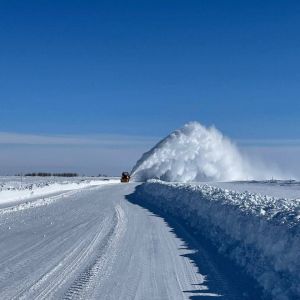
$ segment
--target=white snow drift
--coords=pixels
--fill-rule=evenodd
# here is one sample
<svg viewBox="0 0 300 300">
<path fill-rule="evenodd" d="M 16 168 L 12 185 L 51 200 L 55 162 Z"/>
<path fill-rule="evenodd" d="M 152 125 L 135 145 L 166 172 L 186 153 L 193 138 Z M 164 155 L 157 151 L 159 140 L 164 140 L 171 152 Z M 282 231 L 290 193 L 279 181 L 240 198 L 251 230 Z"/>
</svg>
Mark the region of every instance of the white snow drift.
<svg viewBox="0 0 300 300">
<path fill-rule="evenodd" d="M 219 131 L 215 127 L 207 128 L 196 122 L 190 122 L 180 129 L 172 133 L 143 155 L 133 168 L 132 173 L 135 178 L 142 181 L 153 178 L 160 179 L 167 181 L 180 181 L 184 182 L 199 181 L 220 181 L 250 179 L 265 179 L 275 175 L 274 172 L 270 174 L 265 168 L 253 168 L 253 162 L 249 163 L 239 152 L 235 145 Z"/>
<path fill-rule="evenodd" d="M 246 192 L 236 192 L 207 185 L 199 186 L 181 183 L 168 183 L 156 180 L 151 180 L 137 188 L 137 192 L 140 198 L 156 206 L 170 214 L 184 220 L 213 242 L 220 252 L 234 260 L 238 264 L 246 269 L 273 298 L 278 300 L 297 299 L 300 293 L 300 199 L 282 199 Z"/>
<path fill-rule="evenodd" d="M 11 182 L 0 183 L 0 205 L 6 203 L 20 201 L 31 198 L 36 197 L 43 196 L 55 193 L 66 191 L 83 189 L 83 188 L 100 185 L 119 182 L 120 181 L 115 179 L 105 180 L 94 180 L 78 179 L 74 179 L 62 181 L 56 181 L 52 179 L 46 179 L 38 181 L 32 183 L 28 183 L 23 185 L 16 185 L 15 182 Z"/>
</svg>

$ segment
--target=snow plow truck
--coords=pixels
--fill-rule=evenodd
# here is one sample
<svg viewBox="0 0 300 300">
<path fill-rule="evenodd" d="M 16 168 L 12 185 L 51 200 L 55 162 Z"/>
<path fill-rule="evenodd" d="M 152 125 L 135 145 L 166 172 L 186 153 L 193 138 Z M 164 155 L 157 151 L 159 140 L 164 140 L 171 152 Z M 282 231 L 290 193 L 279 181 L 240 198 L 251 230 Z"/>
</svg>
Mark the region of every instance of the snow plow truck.
<svg viewBox="0 0 300 300">
<path fill-rule="evenodd" d="M 121 178 L 121 182 L 125 183 L 129 182 L 130 178 L 130 174 L 127 172 L 123 172 Z"/>
</svg>

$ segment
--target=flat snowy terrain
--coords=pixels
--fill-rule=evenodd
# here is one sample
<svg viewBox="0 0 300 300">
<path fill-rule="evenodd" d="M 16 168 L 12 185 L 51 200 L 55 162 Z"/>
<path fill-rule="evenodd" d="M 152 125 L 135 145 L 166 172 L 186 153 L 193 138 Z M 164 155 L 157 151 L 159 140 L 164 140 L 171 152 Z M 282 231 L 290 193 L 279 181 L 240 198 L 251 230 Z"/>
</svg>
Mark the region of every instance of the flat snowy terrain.
<svg viewBox="0 0 300 300">
<path fill-rule="evenodd" d="M 19 202 L 23 202 L 27 199 L 32 199 L 38 197 L 62 192 L 67 191 L 79 189 L 115 182 L 119 182 L 119 180 L 113 178 L 77 177 L 70 178 L 56 177 L 19 177 L 15 176 L 13 177 L 0 177 L 0 207 L 6 206 L 10 203 Z"/>
<path fill-rule="evenodd" d="M 262 195 L 266 195 L 278 198 L 300 199 L 300 181 L 280 180 L 270 180 L 268 181 L 251 181 L 229 182 L 214 182 L 200 183 L 195 183 L 195 185 L 202 185 L 207 184 L 213 186 L 235 191 L 240 192 L 248 191 L 253 193 L 257 193 Z"/>
<path fill-rule="evenodd" d="M 185 242 L 177 238 L 163 219 L 138 206 L 131 203 L 125 199 L 125 195 L 134 192 L 135 184 L 111 184 L 104 186 L 96 186 L 86 189 L 74 191 L 55 196 L 55 201 L 45 201 L 41 204 L 38 199 L 31 202 L 31 206 L 21 210 L 3 207 L 0 213 L 0 250 L 0 262 L 1 266 L 0 281 L 0 299 L 185 299 L 196 291 L 204 295 L 215 295 L 216 290 L 208 291 L 204 276 L 199 273 L 196 267 L 186 255 L 192 251 L 185 248 Z M 219 276 L 212 266 L 213 275 L 219 280 Z M 222 282 L 218 291 L 224 286 Z"/>
<path fill-rule="evenodd" d="M 155 181 L 141 185 L 137 183 L 121 184 L 115 180 L 105 181 L 77 181 L 73 179 L 58 183 L 41 180 L 29 183 L 34 185 L 32 195 L 22 194 L 28 187 L 17 187 L 5 178 L 0 195 L 4 191 L 7 198 L 7 186 L 11 186 L 13 193 L 17 189 L 21 194 L 11 202 L 3 201 L 0 211 L 0 299 L 178 299 L 210 299 L 215 296 L 224 299 L 263 299 L 263 291 L 258 286 L 265 278 L 274 289 L 274 278 L 278 280 L 278 290 L 273 299 L 298 299 L 289 297 L 297 290 L 298 277 L 292 278 L 288 277 L 297 273 L 296 253 L 289 249 L 289 257 L 282 256 L 283 263 L 291 270 L 281 270 L 280 258 L 274 262 L 278 270 L 278 279 L 271 266 L 264 278 L 255 278 L 263 275 L 257 272 L 253 264 L 253 276 L 246 275 L 244 269 L 253 253 L 250 246 L 244 265 L 236 261 L 239 250 L 242 255 L 247 249 L 229 239 L 223 243 L 223 247 L 231 247 L 233 260 L 228 259 L 216 250 L 221 244 L 219 239 L 226 237 L 216 226 L 217 221 L 223 222 L 222 216 L 231 213 L 231 204 L 219 203 L 215 208 L 219 210 L 218 218 L 210 216 L 213 223 L 210 228 L 212 235 L 207 234 L 207 223 L 203 223 L 203 235 L 199 235 L 199 226 L 193 214 L 201 206 L 205 207 L 208 200 L 202 197 L 191 199 L 190 186 L 198 193 L 215 190 L 202 185 L 171 184 Z M 54 185 L 56 189 L 39 196 L 37 190 Z M 187 208 L 196 199 L 199 203 L 192 212 Z M 251 213 L 245 221 L 241 217 L 235 222 L 242 221 L 251 226 Z M 288 282 L 280 282 L 280 276 L 283 272 Z M 266 234 L 271 232 L 266 222 L 264 229 Z M 243 207 L 237 206 L 232 210 L 237 212 Z M 281 289 L 284 285 L 288 289 L 285 294 Z M 215 238 L 217 244 L 211 243 L 210 238 Z M 239 197 L 238 192 L 227 195 Z M 281 248 L 276 248 L 277 254 L 281 255 Z M 204 221 L 199 210 L 199 220 Z M 226 222 L 227 229 L 230 228 L 230 222 Z M 252 244 L 257 241 L 253 237 Z M 277 239 L 281 238 L 279 231 Z M 234 185 L 241 186 L 241 182 Z M 215 195 L 209 192 L 209 196 Z"/>
</svg>

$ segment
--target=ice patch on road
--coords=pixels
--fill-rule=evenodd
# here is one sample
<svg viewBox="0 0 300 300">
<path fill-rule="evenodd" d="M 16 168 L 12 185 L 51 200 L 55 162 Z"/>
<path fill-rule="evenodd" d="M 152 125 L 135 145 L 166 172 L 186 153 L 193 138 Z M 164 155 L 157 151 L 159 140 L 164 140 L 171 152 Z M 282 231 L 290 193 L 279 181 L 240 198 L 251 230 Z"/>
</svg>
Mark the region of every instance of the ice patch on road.
<svg viewBox="0 0 300 300">
<path fill-rule="evenodd" d="M 275 172 L 262 166 L 254 165 L 252 161 L 250 162 L 240 153 L 235 145 L 219 131 L 213 127 L 207 128 L 196 122 L 192 122 L 187 124 L 180 129 L 175 131 L 168 136 L 143 155 L 133 168 L 132 175 L 138 180 L 143 181 L 153 178 L 160 179 L 166 181 L 180 181 L 184 182 L 199 181 L 221 181 L 251 179 L 265 179 L 279 176 Z"/>
</svg>

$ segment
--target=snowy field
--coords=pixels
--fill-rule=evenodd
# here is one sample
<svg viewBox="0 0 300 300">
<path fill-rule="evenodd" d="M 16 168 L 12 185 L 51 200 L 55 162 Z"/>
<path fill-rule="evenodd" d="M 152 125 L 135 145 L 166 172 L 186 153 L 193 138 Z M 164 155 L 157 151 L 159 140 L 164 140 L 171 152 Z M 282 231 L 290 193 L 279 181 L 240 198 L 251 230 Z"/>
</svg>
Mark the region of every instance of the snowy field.
<svg viewBox="0 0 300 300">
<path fill-rule="evenodd" d="M 0 177 L 0 299 L 145 299 L 206 299 L 213 297 L 229 300 L 257 300 L 261 299 L 288 300 L 300 299 L 300 182 L 289 178 L 293 177 L 246 159 L 232 142 L 213 127 L 207 128 L 198 123 L 193 122 L 172 133 L 143 155 L 132 169 L 132 183 L 121 184 L 119 178 L 87 178 L 21 177 Z M 288 178 L 289 180 L 267 180 L 273 178 Z"/>
<path fill-rule="evenodd" d="M 180 237 L 163 218 L 132 202 L 129 195 L 135 195 L 134 191 L 138 183 L 121 184 L 113 183 L 94 186 L 58 193 L 54 196 L 31 199 L 26 203 L 15 203 L 14 210 L 12 206 L 0 209 L 0 299 L 26 299 L 30 300 L 51 299 L 129 299 L 151 300 L 156 299 L 194 299 L 194 297 L 210 297 L 226 295 L 226 299 L 240 299 L 243 292 L 238 285 L 231 283 L 204 249 L 200 250 L 200 245 L 182 228 Z M 202 258 L 202 274 L 193 260 L 197 248 L 197 255 Z"/>
<path fill-rule="evenodd" d="M 10 203 L 23 201 L 24 200 L 48 195 L 62 192 L 80 189 L 88 187 L 119 182 L 119 179 L 115 178 L 82 177 L 31 177 L 5 176 L 0 176 L 0 207 L 6 206 Z"/>
<path fill-rule="evenodd" d="M 271 196 L 279 198 L 296 199 L 296 198 L 300 199 L 300 182 L 295 180 L 269 180 L 265 181 L 254 181 L 220 182 L 214 182 L 200 183 L 200 185 L 206 184 L 234 191 L 241 192 L 250 191 L 248 192 L 258 193 L 258 194 Z M 199 183 L 195 183 L 195 185 L 199 185 Z"/>
<path fill-rule="evenodd" d="M 52 178 L 26 178 L 21 184 L 18 178 L 2 177 L 0 217 L 0 299 L 181 299 L 197 299 L 213 297 L 229 300 L 246 299 L 251 300 L 265 299 L 288 300 L 298 299 L 300 288 L 300 183 L 295 181 L 178 183 L 153 180 L 143 183 L 120 184 L 118 178 Z"/>
</svg>

